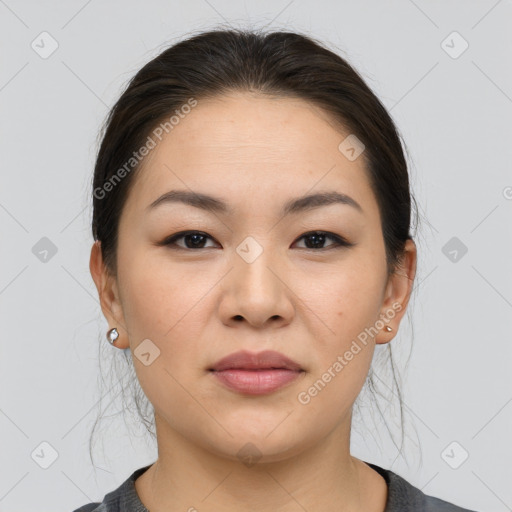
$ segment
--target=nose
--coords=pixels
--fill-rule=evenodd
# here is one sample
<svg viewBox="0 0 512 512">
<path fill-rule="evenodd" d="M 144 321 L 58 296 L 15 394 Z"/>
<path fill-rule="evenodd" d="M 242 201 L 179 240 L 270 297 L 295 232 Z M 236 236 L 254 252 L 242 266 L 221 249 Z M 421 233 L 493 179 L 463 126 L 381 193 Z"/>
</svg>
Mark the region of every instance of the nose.
<svg viewBox="0 0 512 512">
<path fill-rule="evenodd" d="M 244 321 L 254 328 L 261 328 L 268 326 L 281 327 L 290 323 L 295 313 L 293 302 L 293 293 L 287 280 L 283 265 L 278 265 L 276 258 L 272 259 L 268 251 L 264 251 L 255 261 L 249 263 L 236 254 L 234 260 L 234 268 L 227 274 L 224 286 L 224 290 L 219 308 L 219 312 L 223 321 L 227 325 L 234 326 Z"/>
</svg>

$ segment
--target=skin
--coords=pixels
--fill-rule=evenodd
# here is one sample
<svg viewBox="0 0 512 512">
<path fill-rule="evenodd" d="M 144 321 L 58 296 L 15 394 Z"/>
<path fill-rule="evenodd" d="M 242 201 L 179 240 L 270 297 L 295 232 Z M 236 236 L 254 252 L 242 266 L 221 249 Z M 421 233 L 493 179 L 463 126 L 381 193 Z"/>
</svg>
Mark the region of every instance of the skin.
<svg viewBox="0 0 512 512">
<path fill-rule="evenodd" d="M 116 327 L 121 335 L 114 346 L 131 349 L 139 383 L 155 409 L 159 459 L 135 482 L 137 493 L 150 512 L 196 510 L 221 512 L 246 510 L 294 512 L 326 510 L 384 512 L 387 495 L 386 482 L 376 471 L 350 454 L 350 430 L 352 407 L 368 374 L 375 345 L 387 343 L 395 336 L 407 307 L 416 269 L 416 247 L 409 239 L 402 264 L 390 278 L 386 273 L 385 249 L 377 203 L 369 184 L 362 156 L 351 162 L 337 148 L 346 136 L 326 113 L 300 99 L 267 97 L 248 93 L 234 93 L 200 102 L 147 156 L 122 212 L 119 229 L 117 278 L 109 275 L 102 260 L 98 241 L 92 246 L 90 268 L 109 327 Z M 278 350 L 299 363 L 304 371 L 299 378 L 273 393 L 255 397 L 227 390 L 207 369 L 220 358 L 239 350 Z M 393 302 L 403 306 L 388 323 L 394 331 L 380 330 L 306 406 L 298 401 L 297 394 L 311 387 L 349 348 L 358 335 L 392 310 Z M 172 188 L 215 195 L 234 209 L 231 214 L 213 213 L 182 203 L 165 204 L 146 214 L 146 206 Z M 363 213 L 348 205 L 333 204 L 281 217 L 280 210 L 285 201 L 318 191 L 335 191 L 349 195 L 361 205 Z M 198 250 L 188 238 L 176 240 L 177 247 L 156 245 L 167 237 L 184 230 L 198 230 L 209 235 Z M 261 245 L 263 253 L 250 264 L 235 251 L 248 235 Z M 133 353 L 145 338 L 159 348 L 161 354 L 147 367 Z M 338 248 L 328 236 L 318 247 L 304 234 L 316 230 L 334 233 L 356 245 Z M 259 458 L 250 468 L 236 455 L 247 442 L 257 447 Z"/>
</svg>

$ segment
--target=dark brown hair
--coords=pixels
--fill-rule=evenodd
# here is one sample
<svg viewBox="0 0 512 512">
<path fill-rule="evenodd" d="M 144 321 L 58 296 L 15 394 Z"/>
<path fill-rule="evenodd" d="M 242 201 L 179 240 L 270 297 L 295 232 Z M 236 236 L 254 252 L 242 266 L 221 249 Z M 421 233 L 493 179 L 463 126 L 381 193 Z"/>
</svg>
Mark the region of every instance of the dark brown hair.
<svg viewBox="0 0 512 512">
<path fill-rule="evenodd" d="M 106 267 L 113 276 L 117 275 L 116 259 L 119 219 L 135 176 L 141 166 L 132 161 L 133 153 L 144 145 L 155 128 L 193 98 L 198 101 L 231 92 L 240 91 L 303 99 L 322 109 L 346 133 L 355 134 L 365 146 L 364 156 L 368 178 L 379 208 L 389 274 L 395 271 L 402 258 L 405 242 L 410 238 L 411 204 L 415 202 L 410 190 L 407 164 L 398 131 L 388 112 L 358 73 L 346 60 L 309 36 L 283 31 L 268 33 L 238 29 L 217 29 L 194 35 L 167 48 L 140 69 L 132 79 L 108 115 L 102 131 L 103 135 L 94 170 L 92 234 L 95 240 L 101 241 L 101 250 Z M 399 396 L 403 438 L 403 410 L 399 385 L 396 378 L 390 344 L 386 344 L 394 383 L 388 390 Z M 372 391 L 379 391 L 371 369 L 366 383 Z M 121 179 L 114 180 L 122 167 L 125 171 Z M 147 428 L 152 423 L 141 413 Z M 138 388 L 138 397 L 146 400 Z M 131 161 L 131 169 L 127 170 L 126 163 Z M 132 370 L 131 378 L 136 379 Z M 140 405 L 136 400 L 139 413 Z"/>
</svg>

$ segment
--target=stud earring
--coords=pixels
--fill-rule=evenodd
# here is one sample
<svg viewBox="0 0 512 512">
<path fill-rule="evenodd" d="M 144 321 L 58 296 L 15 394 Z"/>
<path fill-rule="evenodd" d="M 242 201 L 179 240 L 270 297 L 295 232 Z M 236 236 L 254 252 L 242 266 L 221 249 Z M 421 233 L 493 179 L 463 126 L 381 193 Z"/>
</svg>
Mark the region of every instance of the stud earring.
<svg viewBox="0 0 512 512">
<path fill-rule="evenodd" d="M 119 333 L 116 328 L 113 328 L 109 330 L 106 335 L 107 339 L 111 345 L 114 345 L 115 341 L 118 339 L 119 335 Z"/>
<path fill-rule="evenodd" d="M 389 326 L 385 326 L 385 330 L 389 332 L 391 332 L 393 329 Z"/>
</svg>

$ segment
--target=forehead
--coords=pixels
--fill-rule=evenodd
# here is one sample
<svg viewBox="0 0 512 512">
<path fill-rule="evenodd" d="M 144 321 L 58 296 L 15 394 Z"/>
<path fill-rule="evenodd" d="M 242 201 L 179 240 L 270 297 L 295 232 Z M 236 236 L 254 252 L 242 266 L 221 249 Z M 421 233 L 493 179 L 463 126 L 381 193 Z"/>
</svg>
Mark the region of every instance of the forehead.
<svg viewBox="0 0 512 512">
<path fill-rule="evenodd" d="M 144 159 L 132 187 L 126 207 L 141 212 L 160 195 L 170 190 L 177 189 L 210 194 L 224 198 L 233 207 L 251 204 L 254 209 L 278 200 L 277 209 L 287 198 L 301 196 L 316 189 L 333 190 L 350 195 L 359 203 L 367 203 L 367 208 L 374 208 L 373 199 L 366 172 L 364 154 L 351 162 L 337 147 L 351 132 L 341 129 L 327 113 L 310 103 L 296 98 L 270 97 L 248 93 L 234 93 L 227 96 L 198 101 L 188 114 L 181 116 L 168 133 L 164 131 L 160 141 L 154 137 L 156 145 Z"/>
</svg>

